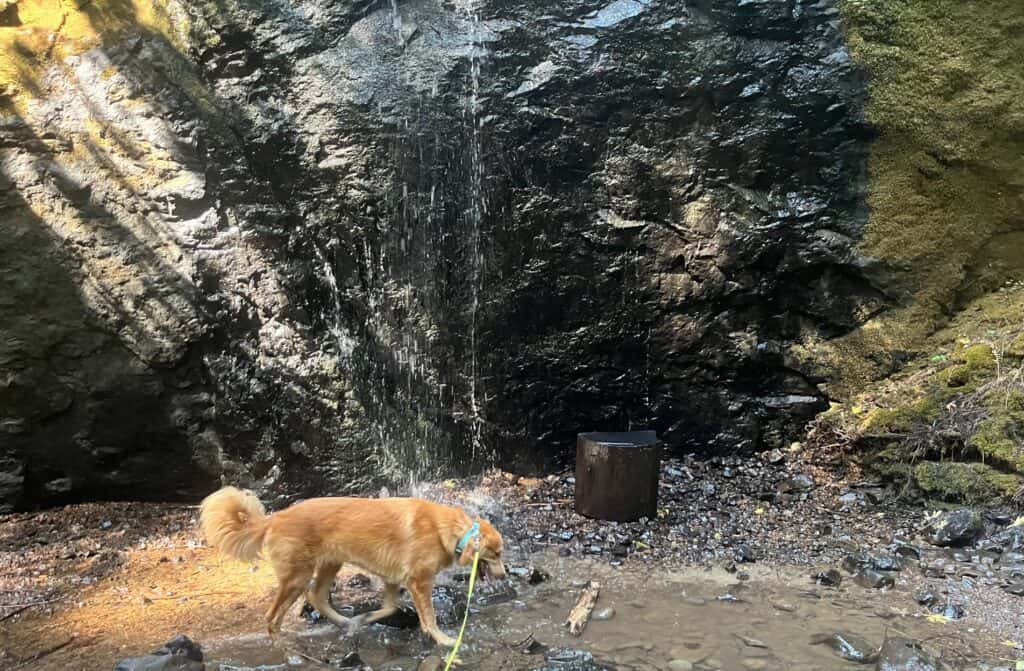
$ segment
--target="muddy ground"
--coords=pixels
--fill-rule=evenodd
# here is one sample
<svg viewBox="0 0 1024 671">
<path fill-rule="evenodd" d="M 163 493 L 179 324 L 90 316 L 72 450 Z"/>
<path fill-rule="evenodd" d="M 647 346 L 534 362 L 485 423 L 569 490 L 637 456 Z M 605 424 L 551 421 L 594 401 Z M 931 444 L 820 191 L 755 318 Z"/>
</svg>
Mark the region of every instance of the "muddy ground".
<svg viewBox="0 0 1024 671">
<path fill-rule="evenodd" d="M 982 524 L 964 548 L 938 547 L 929 542 L 927 509 L 898 500 L 899 488 L 861 480 L 811 455 L 793 453 L 772 452 L 753 460 L 667 460 L 663 465 L 657 516 L 627 525 L 593 521 L 574 514 L 572 473 L 532 479 L 494 471 L 476 479 L 415 486 L 412 493 L 458 504 L 492 518 L 506 536 L 510 566 L 559 565 L 548 588 L 572 574 L 558 590 L 571 591 L 585 573 L 599 570 L 628 576 L 661 575 L 674 571 L 707 571 L 726 581 L 703 597 L 714 602 L 731 597 L 729 584 L 767 586 L 773 571 L 801 598 L 801 584 L 818 596 L 835 589 L 852 598 L 871 599 L 870 611 L 899 630 L 918 623 L 961 652 L 946 654 L 962 668 L 979 660 L 1010 669 L 1024 654 L 1024 597 L 1017 595 L 1024 580 L 1024 548 L 987 546 L 984 538 L 1006 536 L 1020 512 L 1012 509 L 983 511 Z M 200 641 L 242 635 L 263 636 L 263 611 L 275 582 L 267 565 L 251 566 L 225 558 L 205 547 L 195 531 L 195 506 L 104 502 L 0 517 L 0 669 L 111 669 L 120 658 L 147 653 L 175 635 L 185 633 Z M 347 569 L 340 575 L 334 599 L 338 604 L 364 601 L 375 591 Z M 405 640 L 402 658 L 420 662 L 436 652 L 418 633 Z M 668 668 L 668 654 L 653 650 L 649 667 L 637 662 L 632 668 Z M 259 661 L 286 664 L 290 655 L 283 652 Z M 528 587 L 516 601 L 528 609 L 531 592 Z M 307 627 L 296 614 L 290 618 L 292 628 Z M 665 595 L 665 608 L 679 595 Z M 828 616 L 843 621 L 835 607 Z M 839 575 L 840 586 L 828 584 Z"/>
</svg>

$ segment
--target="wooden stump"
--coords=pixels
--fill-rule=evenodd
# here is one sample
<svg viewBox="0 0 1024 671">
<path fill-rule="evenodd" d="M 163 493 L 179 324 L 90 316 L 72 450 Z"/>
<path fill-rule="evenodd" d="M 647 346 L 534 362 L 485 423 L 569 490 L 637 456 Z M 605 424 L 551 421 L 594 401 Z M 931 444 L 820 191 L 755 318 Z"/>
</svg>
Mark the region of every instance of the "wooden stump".
<svg viewBox="0 0 1024 671">
<path fill-rule="evenodd" d="M 575 508 L 578 513 L 588 517 L 618 521 L 632 521 L 643 517 L 654 518 L 657 513 L 657 492 L 660 470 L 660 443 L 654 430 L 616 433 L 587 433 L 578 435 L 576 463 Z"/>
</svg>

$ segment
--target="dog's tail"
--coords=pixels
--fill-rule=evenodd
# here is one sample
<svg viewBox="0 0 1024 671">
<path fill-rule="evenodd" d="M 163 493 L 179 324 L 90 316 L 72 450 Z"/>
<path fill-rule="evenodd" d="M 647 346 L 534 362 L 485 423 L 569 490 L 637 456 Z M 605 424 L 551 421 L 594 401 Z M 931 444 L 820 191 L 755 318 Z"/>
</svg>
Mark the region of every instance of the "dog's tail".
<svg viewBox="0 0 1024 671">
<path fill-rule="evenodd" d="M 259 555 L 270 518 L 266 514 L 263 506 L 256 496 L 250 492 L 227 486 L 207 496 L 202 502 L 200 508 L 200 524 L 207 543 L 211 546 L 233 557 L 243 561 L 254 561 Z"/>
</svg>

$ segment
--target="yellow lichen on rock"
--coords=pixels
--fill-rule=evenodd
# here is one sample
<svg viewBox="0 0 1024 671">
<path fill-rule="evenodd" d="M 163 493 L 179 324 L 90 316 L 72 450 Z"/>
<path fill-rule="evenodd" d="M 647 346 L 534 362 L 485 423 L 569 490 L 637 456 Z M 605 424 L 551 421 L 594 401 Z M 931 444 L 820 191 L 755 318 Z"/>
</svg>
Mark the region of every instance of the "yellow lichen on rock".
<svg viewBox="0 0 1024 671">
<path fill-rule="evenodd" d="M 13 18 L 7 25 L 0 25 L 0 105 L 14 106 L 18 110 L 29 99 L 44 95 L 45 88 L 44 75 L 50 66 L 60 63 L 67 57 L 121 38 L 130 32 L 160 35 L 174 45 L 183 45 L 189 24 L 186 15 L 180 7 L 155 0 L 18 0 Z"/>
</svg>

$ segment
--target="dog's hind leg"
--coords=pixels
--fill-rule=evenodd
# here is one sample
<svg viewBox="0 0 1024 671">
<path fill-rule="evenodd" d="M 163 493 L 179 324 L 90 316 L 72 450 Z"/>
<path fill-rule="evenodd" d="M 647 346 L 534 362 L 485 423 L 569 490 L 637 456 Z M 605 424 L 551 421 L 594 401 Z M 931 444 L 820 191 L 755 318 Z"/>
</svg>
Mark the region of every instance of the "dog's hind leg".
<svg viewBox="0 0 1024 671">
<path fill-rule="evenodd" d="M 365 615 L 360 621 L 360 623 L 371 623 L 387 617 L 398 611 L 399 584 L 390 582 L 385 584 L 385 588 L 382 597 L 382 607 L 379 609 Z"/>
<path fill-rule="evenodd" d="M 266 618 L 269 634 L 272 640 L 275 640 L 280 631 L 282 620 L 289 609 L 307 588 L 312 574 L 312 567 L 302 566 L 295 566 L 281 567 L 275 566 L 275 571 L 278 577 L 278 591 L 272 606 L 267 610 Z"/>
<path fill-rule="evenodd" d="M 351 629 L 353 624 L 351 619 L 340 615 L 332 606 L 330 602 L 330 590 L 335 576 L 341 567 L 341 563 L 322 563 L 318 568 L 312 589 L 307 594 L 307 598 L 311 605 L 325 617 L 335 624 L 342 628 Z"/>
<path fill-rule="evenodd" d="M 412 596 L 420 621 L 421 629 L 435 640 L 440 645 L 450 647 L 455 644 L 455 640 L 442 632 L 437 626 L 435 613 L 432 602 L 433 576 L 430 575 L 411 579 L 407 585 Z"/>
</svg>

